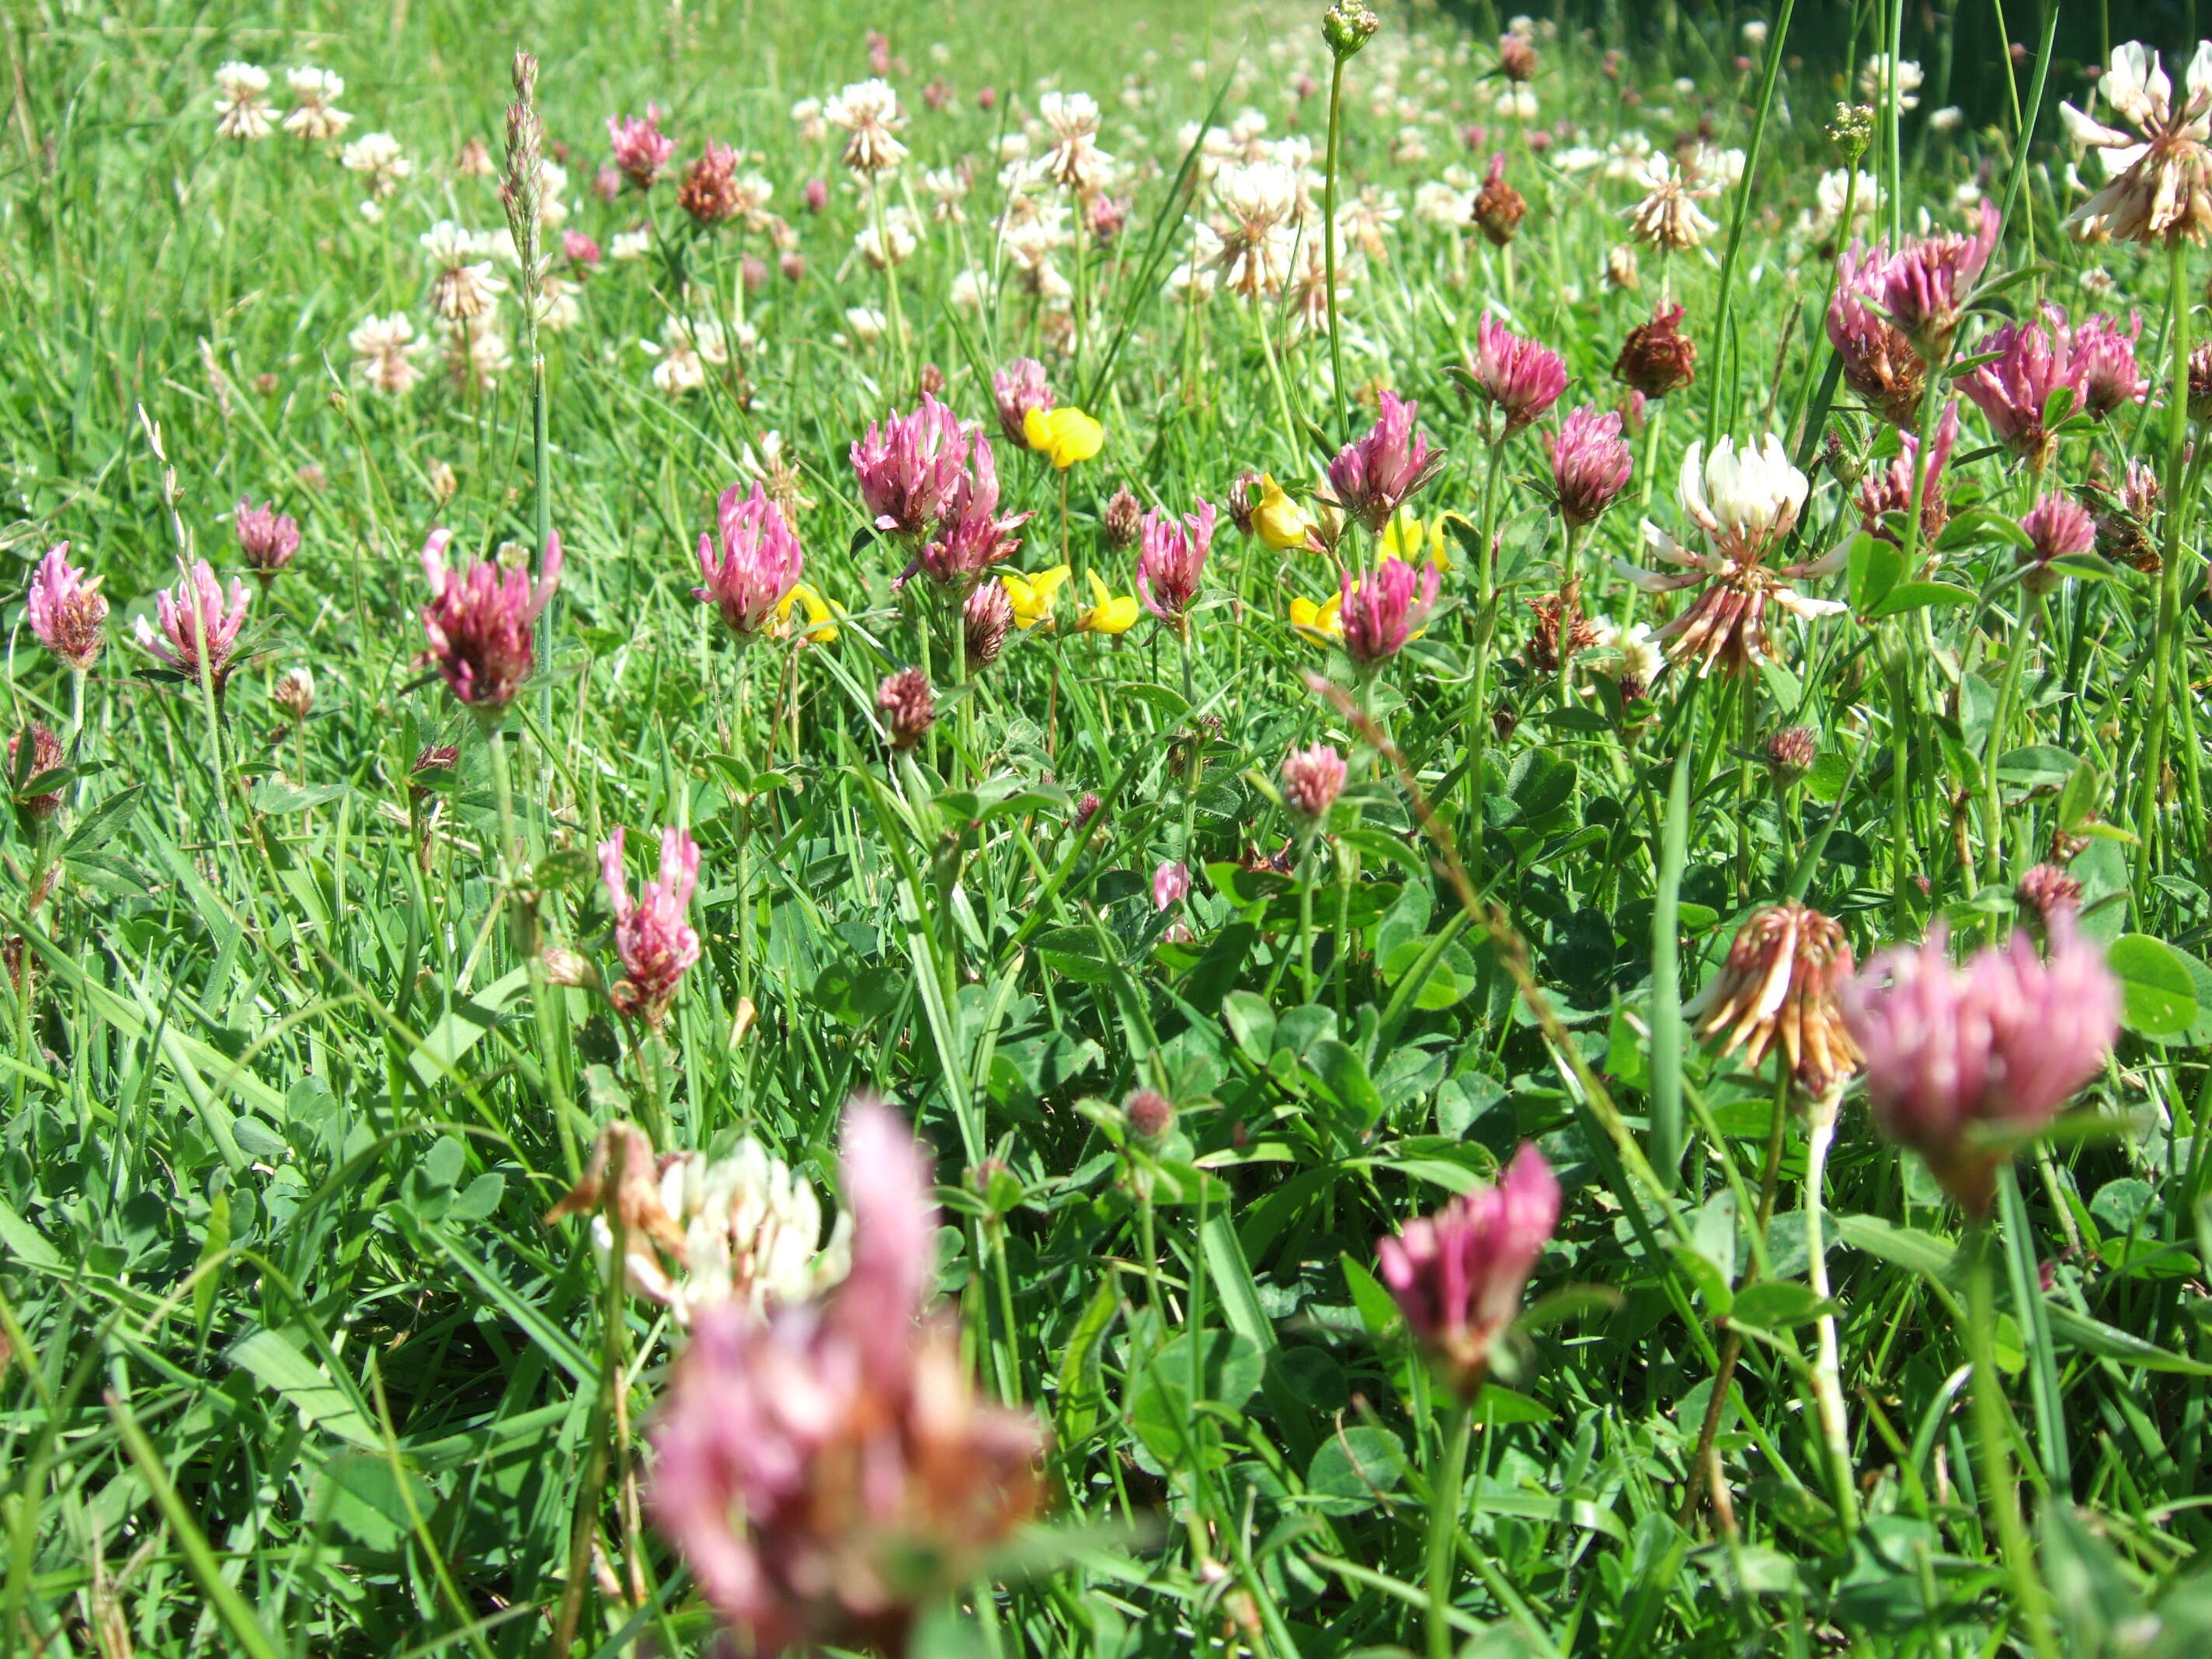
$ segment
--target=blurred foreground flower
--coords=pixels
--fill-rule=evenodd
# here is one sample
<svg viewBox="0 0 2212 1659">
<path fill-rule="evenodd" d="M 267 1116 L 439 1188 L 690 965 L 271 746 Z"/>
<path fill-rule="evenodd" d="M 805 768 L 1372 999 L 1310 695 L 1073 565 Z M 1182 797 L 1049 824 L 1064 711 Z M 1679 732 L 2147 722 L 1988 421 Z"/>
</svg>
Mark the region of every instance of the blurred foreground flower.
<svg viewBox="0 0 2212 1659">
<path fill-rule="evenodd" d="M 1722 967 L 1701 994 L 1682 1010 L 1701 1036 L 1728 1055 L 1742 1048 L 1745 1066 L 1755 1072 L 1778 1042 L 1785 1067 L 1805 1098 L 1822 1102 L 1856 1072 L 1859 1054 L 1837 1007 L 1837 989 L 1853 972 L 1852 955 L 1840 924 L 1797 901 L 1790 901 L 1756 908 L 1742 921 Z"/>
<path fill-rule="evenodd" d="M 1843 1018 L 1866 1057 L 1867 1091 L 1877 1126 L 1886 1136 L 1920 1153 L 1942 1187 L 1973 1217 L 1985 1216 L 1993 1200 L 1996 1176 L 2019 1143 L 2039 1133 L 2069 1097 L 2096 1074 L 2118 1034 L 2120 992 L 2099 947 L 2078 936 L 2069 915 L 2053 915 L 2047 959 L 2039 957 L 2026 933 L 1976 953 L 1962 969 L 1953 966 L 1941 926 L 1918 947 L 1896 947 L 1881 953 L 1839 991 Z"/>
<path fill-rule="evenodd" d="M 1523 1142 L 1496 1185 L 1475 1189 L 1376 1245 L 1382 1273 L 1412 1333 L 1454 1396 L 1464 1405 L 1479 1395 L 1489 1369 L 1491 1347 L 1518 1314 L 1528 1278 L 1557 1227 L 1560 1201 L 1559 1184 L 1547 1162 L 1533 1145 Z"/>
<path fill-rule="evenodd" d="M 557 587 L 562 555 L 557 532 L 548 540 L 538 580 L 533 585 L 526 569 L 502 570 L 493 560 L 477 561 L 458 577 L 447 568 L 445 558 L 452 532 L 439 527 L 427 539 L 422 559 L 432 590 L 432 602 L 421 611 L 432 659 L 456 698 L 484 716 L 495 717 L 519 691 L 535 667 L 534 624 Z"/>
<path fill-rule="evenodd" d="M 1331 744 L 1316 744 L 1304 750 L 1293 749 L 1285 755 L 1280 768 L 1281 790 L 1285 805 L 1310 823 L 1319 823 L 1343 790 L 1348 769 L 1343 755 Z"/>
<path fill-rule="evenodd" d="M 656 1455 L 648 1501 L 654 1520 L 679 1546 L 702 1593 L 754 1652 L 832 1644 L 901 1655 L 915 1617 L 927 1603 L 986 1571 L 988 1554 L 1036 1510 L 1042 1433 L 1030 1415 L 979 1402 L 963 1363 L 958 1324 L 948 1313 L 927 1314 L 939 1219 L 926 1163 L 908 1129 L 882 1103 L 862 1097 L 848 1110 L 841 1171 L 851 1225 L 851 1271 L 822 1299 L 773 1309 L 764 1320 L 736 1305 L 702 1312 L 677 1363 L 652 1436 Z"/>
<path fill-rule="evenodd" d="M 619 1012 L 657 1029 L 664 1021 L 683 976 L 700 958 L 701 941 L 684 917 L 697 882 L 700 858 L 696 842 L 685 830 L 671 825 L 662 830 L 659 879 L 644 883 L 633 901 L 623 863 L 625 832 L 620 826 L 599 848 L 603 879 L 615 921 L 615 944 L 626 975 L 611 988 L 611 999 Z"/>
</svg>

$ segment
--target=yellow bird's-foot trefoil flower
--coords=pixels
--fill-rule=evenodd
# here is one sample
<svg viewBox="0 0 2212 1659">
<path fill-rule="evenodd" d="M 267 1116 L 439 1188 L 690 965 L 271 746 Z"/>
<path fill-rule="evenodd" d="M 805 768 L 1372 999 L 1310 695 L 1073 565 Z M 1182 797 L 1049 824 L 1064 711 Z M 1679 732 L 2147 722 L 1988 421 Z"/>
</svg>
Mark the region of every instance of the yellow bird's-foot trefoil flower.
<svg viewBox="0 0 2212 1659">
<path fill-rule="evenodd" d="M 1064 471 L 1079 462 L 1090 459 L 1097 454 L 1103 443 L 1103 426 L 1087 414 L 1073 406 L 1063 406 L 1047 410 L 1029 409 L 1023 418 L 1023 434 L 1030 447 L 1045 457 L 1055 469 Z"/>
<path fill-rule="evenodd" d="M 1086 572 L 1093 605 L 1079 615 L 1078 623 L 1079 630 L 1120 635 L 1133 626 L 1141 613 L 1141 604 L 1134 595 L 1113 595 L 1096 572 Z"/>
<path fill-rule="evenodd" d="M 1024 632 L 1041 624 L 1054 625 L 1054 612 L 1058 589 L 1070 579 L 1070 567 L 1062 563 L 1031 575 L 1003 571 L 999 578 L 1012 605 L 1015 625 Z"/>
</svg>

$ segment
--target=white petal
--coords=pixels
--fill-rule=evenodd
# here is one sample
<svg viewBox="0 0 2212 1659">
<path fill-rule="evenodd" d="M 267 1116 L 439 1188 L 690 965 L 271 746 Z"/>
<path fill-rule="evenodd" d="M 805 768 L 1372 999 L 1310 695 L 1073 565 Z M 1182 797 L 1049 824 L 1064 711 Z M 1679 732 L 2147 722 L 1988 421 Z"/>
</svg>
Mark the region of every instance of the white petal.
<svg viewBox="0 0 2212 1659">
<path fill-rule="evenodd" d="M 2071 141 L 2078 145 L 2091 147 L 2123 147 L 2132 142 L 2127 135 L 2099 122 L 2069 103 L 2061 103 L 2061 118 Z"/>
<path fill-rule="evenodd" d="M 1850 607 L 1842 602 L 1810 598 L 1786 586 L 1773 590 L 1771 602 L 1796 615 L 1808 620 L 1832 616 L 1848 614 Z"/>
<path fill-rule="evenodd" d="M 2185 85 L 2192 100 L 2212 94 L 2212 40 L 2201 40 L 2185 72 Z"/>
</svg>

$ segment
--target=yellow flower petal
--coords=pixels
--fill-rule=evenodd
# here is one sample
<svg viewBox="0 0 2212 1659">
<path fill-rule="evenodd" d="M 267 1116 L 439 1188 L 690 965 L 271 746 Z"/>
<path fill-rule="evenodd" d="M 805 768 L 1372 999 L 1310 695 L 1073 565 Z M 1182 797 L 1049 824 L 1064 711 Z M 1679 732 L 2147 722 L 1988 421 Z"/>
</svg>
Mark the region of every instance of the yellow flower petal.
<svg viewBox="0 0 2212 1659">
<path fill-rule="evenodd" d="M 1064 406 L 1045 411 L 1031 409 L 1024 415 L 1024 437 L 1032 449 L 1043 455 L 1054 468 L 1063 471 L 1097 454 L 1103 444 L 1103 428 L 1100 422 L 1073 406 Z"/>
<path fill-rule="evenodd" d="M 1000 580 L 1012 605 L 1017 627 L 1025 631 L 1042 623 L 1051 624 L 1057 591 L 1070 577 L 1070 568 L 1063 563 L 1029 576 L 1012 572 L 1001 573 Z"/>
<path fill-rule="evenodd" d="M 772 635 L 779 639 L 790 636 L 790 616 L 795 602 L 804 610 L 807 625 L 802 631 L 802 637 L 810 642 L 824 643 L 836 639 L 839 629 L 831 619 L 838 612 L 810 584 L 796 583 L 775 608 Z"/>
<path fill-rule="evenodd" d="M 1261 496 L 1251 514 L 1254 529 L 1266 545 L 1278 551 L 1307 548 L 1313 522 L 1269 475 L 1261 475 Z"/>
<path fill-rule="evenodd" d="M 1323 646 L 1342 640 L 1342 629 L 1339 615 L 1341 594 L 1333 594 L 1319 604 L 1299 595 L 1293 597 L 1290 604 L 1290 622 L 1293 629 L 1311 642 Z"/>
<path fill-rule="evenodd" d="M 1441 573 L 1448 573 L 1451 568 L 1443 516 L 1425 522 L 1408 510 L 1401 509 L 1385 528 L 1380 539 L 1381 551 L 1408 563 L 1417 563 L 1424 550 L 1431 564 Z"/>
<path fill-rule="evenodd" d="M 1094 602 L 1079 618 L 1079 629 L 1119 635 L 1134 625 L 1141 613 L 1141 606 L 1135 596 L 1114 596 L 1095 571 L 1085 573 Z"/>
</svg>

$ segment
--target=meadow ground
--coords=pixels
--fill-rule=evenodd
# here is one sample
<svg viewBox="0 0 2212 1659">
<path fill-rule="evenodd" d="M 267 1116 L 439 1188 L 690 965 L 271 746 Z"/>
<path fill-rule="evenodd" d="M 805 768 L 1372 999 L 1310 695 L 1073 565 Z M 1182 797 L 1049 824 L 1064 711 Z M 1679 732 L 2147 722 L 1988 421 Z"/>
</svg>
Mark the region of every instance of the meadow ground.
<svg viewBox="0 0 2212 1659">
<path fill-rule="evenodd" d="M 2212 1001 L 2198 421 L 2212 418 L 2212 47 L 2154 7 L 2135 46 L 2106 8 L 2014 5 L 2009 72 L 1979 7 L 1583 8 L 1536 21 L 1404 6 L 889 4 L 216 6 L 30 0 L 0 15 L 0 329 L 11 825 L 0 845 L 0 1651 L 33 1655 L 564 1655 L 832 1648 L 896 1655 L 2203 1655 L 2212 1650 L 2206 1507 Z"/>
</svg>

